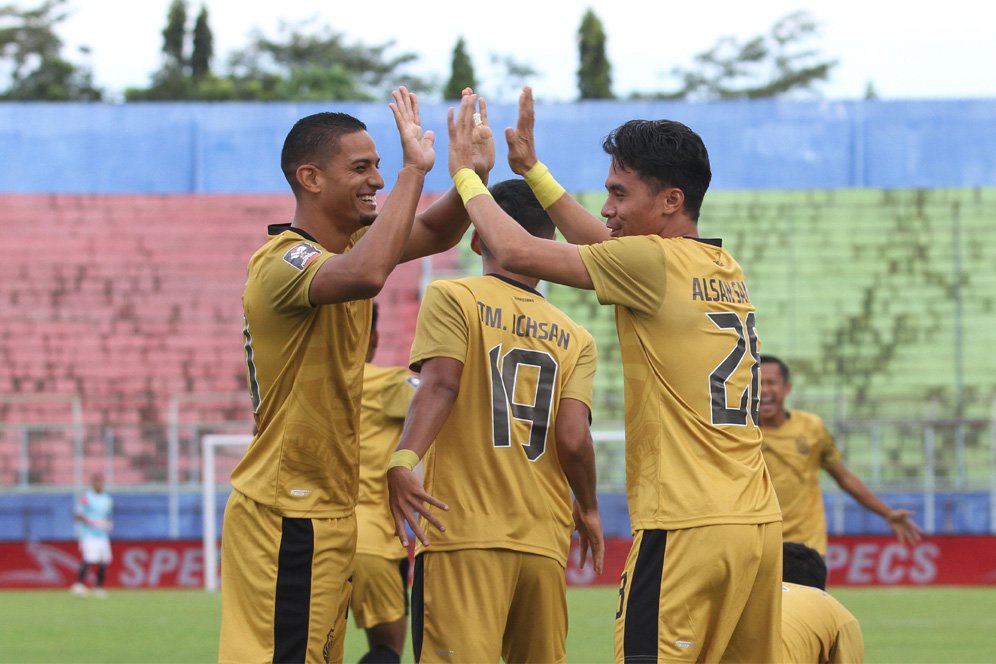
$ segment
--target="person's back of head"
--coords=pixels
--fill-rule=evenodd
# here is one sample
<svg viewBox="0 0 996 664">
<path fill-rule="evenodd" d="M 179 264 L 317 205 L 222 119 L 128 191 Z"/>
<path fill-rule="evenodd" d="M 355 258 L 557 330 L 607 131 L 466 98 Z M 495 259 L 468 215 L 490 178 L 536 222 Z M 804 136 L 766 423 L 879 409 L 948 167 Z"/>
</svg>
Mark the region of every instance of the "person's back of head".
<svg viewBox="0 0 996 664">
<path fill-rule="evenodd" d="M 550 216 L 543 208 L 526 182 L 520 179 L 510 179 L 495 184 L 490 187 L 490 191 L 497 204 L 524 229 L 532 235 L 540 238 L 551 239 L 555 236 L 556 228 Z"/>
<path fill-rule="evenodd" d="M 783 581 L 825 590 L 826 586 L 827 572 L 825 561 L 818 551 L 801 543 L 789 542 L 783 542 Z"/>
<path fill-rule="evenodd" d="M 363 122 L 349 114 L 337 112 L 322 112 L 299 119 L 294 125 L 285 139 L 281 154 L 281 169 L 295 194 L 298 194 L 297 170 L 302 164 L 315 163 L 321 167 L 335 151 L 341 136 L 368 129 Z"/>
<path fill-rule="evenodd" d="M 616 166 L 637 173 L 651 188 L 655 194 L 665 187 L 676 187 L 684 192 L 686 213 L 694 220 L 698 219 L 703 199 L 711 181 L 711 169 L 707 149 L 698 134 L 682 123 L 669 120 L 631 120 L 616 128 L 604 139 L 603 150 L 610 155 Z"/>
</svg>

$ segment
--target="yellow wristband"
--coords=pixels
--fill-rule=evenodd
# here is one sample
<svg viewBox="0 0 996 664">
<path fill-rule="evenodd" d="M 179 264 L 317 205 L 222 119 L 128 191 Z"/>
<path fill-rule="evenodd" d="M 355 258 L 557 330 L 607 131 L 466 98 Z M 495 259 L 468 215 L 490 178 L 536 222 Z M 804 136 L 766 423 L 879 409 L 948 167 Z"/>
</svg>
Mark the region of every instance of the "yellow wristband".
<svg viewBox="0 0 996 664">
<path fill-rule="evenodd" d="M 387 469 L 397 467 L 404 467 L 411 470 L 421 461 L 418 454 L 411 450 L 407 449 L 396 450 L 392 455 Z"/>
<path fill-rule="evenodd" d="M 567 192 L 554 178 L 547 167 L 542 162 L 538 161 L 531 169 L 525 173 L 524 178 L 545 211 L 554 204 Z"/>
<path fill-rule="evenodd" d="M 479 195 L 490 195 L 489 190 L 485 186 L 477 173 L 471 169 L 467 168 L 460 168 L 452 177 L 455 186 L 465 205 L 473 198 Z"/>
</svg>

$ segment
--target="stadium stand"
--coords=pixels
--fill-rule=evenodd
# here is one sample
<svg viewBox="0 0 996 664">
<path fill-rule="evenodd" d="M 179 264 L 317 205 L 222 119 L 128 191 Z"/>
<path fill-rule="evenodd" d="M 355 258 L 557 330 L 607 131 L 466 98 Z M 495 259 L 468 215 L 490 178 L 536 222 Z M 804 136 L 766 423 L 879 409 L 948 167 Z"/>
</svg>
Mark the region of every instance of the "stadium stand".
<svg viewBox="0 0 996 664">
<path fill-rule="evenodd" d="M 82 399 L 83 455 L 95 467 L 85 466 L 83 474 L 104 469 L 105 449 L 115 452 L 109 474 L 115 484 L 164 481 L 167 411 L 179 395 L 188 397 L 175 407 L 189 420 L 201 423 L 251 420 L 245 389 L 240 298 L 248 259 L 265 238 L 266 224 L 286 221 L 293 210 L 288 196 L 125 196 L 5 196 L 0 221 L 4 228 L 32 228 L 33 243 L 0 243 L 0 301 L 11 314 L 0 320 L 0 359 L 6 364 L 0 394 L 19 394 L 18 402 L 0 400 L 0 482 L 11 485 L 23 478 L 28 484 L 73 485 L 74 440 L 71 413 L 64 399 L 51 400 L 52 395 L 78 395 Z M 413 332 L 422 266 L 413 263 L 401 266 L 380 297 L 386 301 L 382 361 L 404 363 Z M 180 472 L 196 473 L 197 457 L 185 454 Z M 20 465 L 22 445 L 30 451 L 27 471 Z M 436 257 L 436 263 L 445 270 L 454 259 Z"/>
</svg>

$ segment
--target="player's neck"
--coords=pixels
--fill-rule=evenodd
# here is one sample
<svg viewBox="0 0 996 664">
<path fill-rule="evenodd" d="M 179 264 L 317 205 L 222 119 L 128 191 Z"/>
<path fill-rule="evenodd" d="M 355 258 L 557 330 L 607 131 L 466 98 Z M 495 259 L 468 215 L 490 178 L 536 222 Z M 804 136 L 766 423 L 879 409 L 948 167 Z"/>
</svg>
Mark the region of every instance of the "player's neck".
<svg viewBox="0 0 996 664">
<path fill-rule="evenodd" d="M 342 253 L 349 244 L 351 237 L 360 227 L 354 223 L 344 223 L 343 220 L 331 217 L 309 200 L 299 200 L 292 223 L 292 227 L 305 231 L 327 250 L 336 253 Z"/>
<path fill-rule="evenodd" d="M 496 275 L 515 281 L 535 290 L 539 282 L 538 278 L 517 274 L 503 269 L 498 265 L 497 261 L 490 261 L 484 258 L 483 262 L 483 274 Z"/>
<path fill-rule="evenodd" d="M 778 412 L 770 417 L 766 418 L 762 415 L 761 420 L 761 426 L 767 428 L 778 428 L 784 425 L 788 419 L 788 411 L 781 407 Z"/>
<path fill-rule="evenodd" d="M 698 224 L 685 214 L 677 214 L 667 218 L 664 223 L 658 235 L 664 238 L 674 238 L 678 237 L 699 238 Z"/>
</svg>

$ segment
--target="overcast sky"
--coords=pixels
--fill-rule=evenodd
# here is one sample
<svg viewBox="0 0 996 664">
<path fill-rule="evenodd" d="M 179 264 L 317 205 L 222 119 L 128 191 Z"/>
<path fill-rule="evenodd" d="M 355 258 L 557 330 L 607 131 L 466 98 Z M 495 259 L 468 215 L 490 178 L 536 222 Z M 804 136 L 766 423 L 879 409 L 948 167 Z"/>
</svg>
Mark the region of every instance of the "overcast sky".
<svg viewBox="0 0 996 664">
<path fill-rule="evenodd" d="M 483 94 L 497 95 L 499 80 L 490 64 L 492 54 L 511 56 L 534 67 L 540 74 L 530 81 L 539 99 L 567 101 L 576 98 L 577 30 L 585 8 L 591 7 L 604 24 L 616 95 L 672 87 L 664 75 L 675 65 L 690 65 L 692 56 L 713 46 L 720 37 L 733 36 L 743 39 L 766 33 L 778 19 L 796 10 L 806 10 L 822 23 L 821 53 L 840 62 L 822 93 L 828 99 L 859 99 L 871 81 L 881 99 L 966 98 L 996 98 L 996 5 L 980 0 L 948 0 L 936 3 L 837 0 L 833 2 L 761 0 L 750 2 L 665 2 L 661 0 L 506 0 L 502 2 L 422 0 L 350 0 L 187 0 L 191 22 L 204 2 L 215 38 L 216 71 L 229 51 L 244 46 L 253 27 L 274 36 L 280 20 L 311 19 L 368 46 L 396 40 L 396 52 L 414 52 L 420 56 L 412 71 L 444 81 L 449 76 L 451 52 L 458 36 L 465 37 Z M 145 86 L 160 63 L 161 34 L 170 0 L 68 0 L 71 15 L 60 31 L 70 48 L 85 44 L 93 50 L 89 57 L 99 85 L 118 95 L 126 86 Z M 38 2 L 13 0 L 19 7 L 34 7 Z"/>
</svg>

